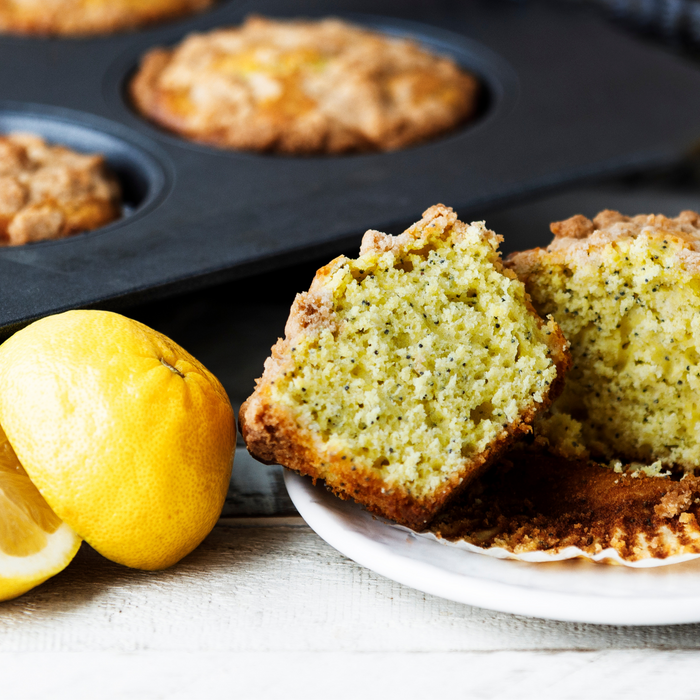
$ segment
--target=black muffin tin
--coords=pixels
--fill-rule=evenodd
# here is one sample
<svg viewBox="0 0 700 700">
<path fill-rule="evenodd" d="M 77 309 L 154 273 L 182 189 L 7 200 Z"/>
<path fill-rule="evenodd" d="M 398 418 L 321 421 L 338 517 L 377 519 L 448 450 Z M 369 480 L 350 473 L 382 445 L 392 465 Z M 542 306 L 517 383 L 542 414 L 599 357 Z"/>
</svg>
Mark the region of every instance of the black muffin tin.
<svg viewBox="0 0 700 700">
<path fill-rule="evenodd" d="M 37 317 L 74 307 L 118 305 L 274 268 L 356 244 L 367 227 L 395 231 L 438 201 L 454 206 L 464 218 L 509 200 L 580 179 L 669 163 L 689 153 L 700 136 L 700 70 L 690 62 L 631 36 L 581 8 L 557 2 L 354 0 L 330 2 L 268 0 L 254 3 L 222 2 L 210 13 L 155 29 L 104 38 L 75 39 L 0 38 L 0 132 L 28 130 L 81 150 L 104 152 L 123 183 L 127 205 L 124 219 L 101 229 L 63 240 L 0 249 L 0 328 L 5 334 Z M 239 23 L 252 11 L 277 17 L 337 15 L 393 35 L 412 37 L 434 51 L 449 55 L 481 77 L 484 87 L 479 117 L 446 137 L 397 152 L 326 157 L 291 157 L 226 151 L 187 142 L 147 122 L 131 109 L 125 87 L 142 54 L 152 46 L 173 44 L 192 31 Z"/>
</svg>

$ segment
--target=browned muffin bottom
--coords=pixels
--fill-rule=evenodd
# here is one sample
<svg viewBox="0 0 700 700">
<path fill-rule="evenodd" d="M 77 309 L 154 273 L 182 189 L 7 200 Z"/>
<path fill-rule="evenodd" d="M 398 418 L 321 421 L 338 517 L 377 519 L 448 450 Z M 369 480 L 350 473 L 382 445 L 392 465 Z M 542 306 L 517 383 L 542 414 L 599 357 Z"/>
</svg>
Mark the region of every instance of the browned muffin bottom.
<svg viewBox="0 0 700 700">
<path fill-rule="evenodd" d="M 216 0 L 0 0 L 0 31 L 10 33 L 50 35 L 81 35 L 104 34 L 133 29 L 146 25 L 172 19 L 203 10 L 211 6 Z"/>
<path fill-rule="evenodd" d="M 519 450 L 511 453 L 478 481 L 432 525 L 431 531 L 439 537 L 453 541 L 463 540 L 484 548 L 501 547 L 515 553 L 540 551 L 554 553 L 568 546 L 577 547 L 590 555 L 612 547 L 624 560 L 633 561 L 649 558 L 663 559 L 675 555 L 700 552 L 700 477 L 686 476 L 681 480 L 619 473 L 593 462 L 568 460 L 538 451 Z"/>
<path fill-rule="evenodd" d="M 28 134 L 0 135 L 0 245 L 21 245 L 30 242 L 60 238 L 102 226 L 118 218 L 121 214 L 119 185 L 114 176 L 107 170 L 103 156 L 96 154 L 81 154 L 64 147 L 47 145 L 40 137 Z"/>
<path fill-rule="evenodd" d="M 476 79 L 449 59 L 428 53 L 413 41 L 391 38 L 333 18 L 319 21 L 278 21 L 251 16 L 242 26 L 191 35 L 173 49 L 156 48 L 147 53 L 131 86 L 131 95 L 138 110 L 153 121 L 189 139 L 221 147 L 295 154 L 332 153 L 397 149 L 432 138 L 456 127 L 476 112 L 479 85 Z"/>
</svg>

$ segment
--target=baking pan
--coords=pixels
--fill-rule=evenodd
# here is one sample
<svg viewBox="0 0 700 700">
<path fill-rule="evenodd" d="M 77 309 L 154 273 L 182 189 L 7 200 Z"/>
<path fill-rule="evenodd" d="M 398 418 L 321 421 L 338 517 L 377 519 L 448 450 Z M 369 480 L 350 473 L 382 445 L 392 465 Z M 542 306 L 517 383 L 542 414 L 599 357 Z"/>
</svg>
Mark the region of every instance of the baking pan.
<svg viewBox="0 0 700 700">
<path fill-rule="evenodd" d="M 30 130 L 82 150 L 104 152 L 122 180 L 127 198 L 126 217 L 112 225 L 67 239 L 0 250 L 0 329 L 6 334 L 33 319 L 69 308 L 91 306 L 112 307 L 274 268 L 322 254 L 330 255 L 371 227 L 392 231 L 417 218 L 425 207 L 440 201 L 454 206 L 463 217 L 534 192 L 586 178 L 669 163 L 686 155 L 700 137 L 700 70 L 682 58 L 629 35 L 584 8 L 554 2 L 374 0 L 264 0 L 256 3 L 224 2 L 205 15 L 157 29 L 110 37 L 78 40 L 0 37 L 0 132 Z M 479 118 L 446 137 L 398 152 L 327 157 L 290 157 L 226 151 L 189 143 L 145 121 L 130 107 L 124 87 L 143 53 L 152 46 L 173 44 L 192 31 L 239 23 L 251 11 L 276 17 L 337 15 L 394 35 L 411 37 L 437 52 L 449 55 L 481 77 L 485 90 Z"/>
</svg>

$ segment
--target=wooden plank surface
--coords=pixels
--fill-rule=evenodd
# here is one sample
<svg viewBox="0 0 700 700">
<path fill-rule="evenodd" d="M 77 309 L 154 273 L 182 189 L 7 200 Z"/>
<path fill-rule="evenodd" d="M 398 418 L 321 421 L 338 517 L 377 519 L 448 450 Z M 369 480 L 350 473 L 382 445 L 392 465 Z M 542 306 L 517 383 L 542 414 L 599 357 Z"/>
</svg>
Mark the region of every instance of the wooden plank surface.
<svg viewBox="0 0 700 700">
<path fill-rule="evenodd" d="M 199 549 L 170 570 L 155 573 L 130 570 L 107 561 L 85 545 L 70 568 L 42 586 L 0 608 L 0 675 L 3 698 L 44 698 L 51 687 L 60 698 L 200 698 L 212 693 L 239 698 L 355 698 L 359 692 L 373 698 L 398 693 L 407 698 L 428 697 L 437 683 L 444 698 L 517 698 L 662 697 L 670 673 L 678 680 L 673 697 L 697 697 L 694 679 L 700 659 L 700 625 L 630 628 L 560 623 L 491 612 L 429 596 L 374 574 L 337 553 L 296 518 L 223 521 Z"/>
<path fill-rule="evenodd" d="M 689 625 L 630 628 L 546 621 L 492 612 L 431 596 L 386 579 L 352 562 L 319 539 L 300 519 L 262 526 L 260 520 L 218 526 L 200 548 L 176 566 L 161 572 L 137 571 L 109 562 L 85 545 L 71 567 L 33 591 L 0 607 L 0 651 L 211 651 L 406 652 L 505 651 L 522 650 L 561 651 L 619 649 L 700 649 L 700 626 Z"/>
<path fill-rule="evenodd" d="M 697 652 L 614 651 L 610 652 L 498 652 L 463 652 L 411 654 L 387 652 L 373 654 L 326 652 L 199 652 L 153 652 L 137 654 L 88 652 L 79 655 L 67 653 L 11 654 L 0 656 L 0 672 L 3 678 L 3 697 L 14 699 L 68 697 L 74 700 L 198 700 L 229 698 L 240 700 L 349 700 L 385 698 L 460 700 L 593 700 L 637 700 L 641 698 L 694 700 L 698 697 L 696 678 L 700 657 Z M 28 678 L 33 690 L 27 689 Z"/>
<path fill-rule="evenodd" d="M 108 561 L 85 545 L 72 565 L 46 584 L 0 608 L 0 651 L 136 651 L 405 652 L 505 651 L 522 650 L 557 651 L 631 649 L 700 649 L 700 625 L 629 628 L 545 621 L 483 610 L 424 594 L 378 575 L 350 561 L 319 539 L 299 518 L 280 525 L 237 521 L 217 527 L 199 549 L 173 568 L 160 572 L 134 571 Z"/>
</svg>

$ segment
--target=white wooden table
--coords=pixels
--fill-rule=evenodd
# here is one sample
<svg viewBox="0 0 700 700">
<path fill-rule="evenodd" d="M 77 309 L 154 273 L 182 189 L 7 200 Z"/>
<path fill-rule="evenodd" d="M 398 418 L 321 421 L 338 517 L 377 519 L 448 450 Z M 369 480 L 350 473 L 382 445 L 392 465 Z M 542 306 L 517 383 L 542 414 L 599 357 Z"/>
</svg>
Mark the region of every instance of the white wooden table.
<svg viewBox="0 0 700 700">
<path fill-rule="evenodd" d="M 19 599 L 0 605 L 0 700 L 42 699 L 183 698 L 401 698 L 697 698 L 700 661 L 700 625 L 630 628 L 553 622 L 501 614 L 432 597 L 376 575 L 333 550 L 305 525 L 284 493 L 280 468 L 255 465 L 241 450 L 222 520 L 198 550 L 170 570 L 155 573 L 130 570 L 105 560 L 85 545 L 66 571 Z M 132 310 L 130 314 L 173 336 L 221 377 L 236 405 L 246 397 L 272 343 L 281 331 L 293 293 L 309 285 L 311 270 L 296 269 L 286 275 L 277 275 Z M 610 190 L 563 194 L 542 204 L 503 211 L 486 221 L 508 237 L 509 225 L 540 227 L 539 241 L 547 241 L 547 220 L 620 203 L 631 213 L 654 209 L 672 214 L 685 207 L 700 207 L 700 202 L 664 194 L 633 195 Z M 232 291 L 255 302 L 233 302 L 223 293 Z"/>
</svg>

